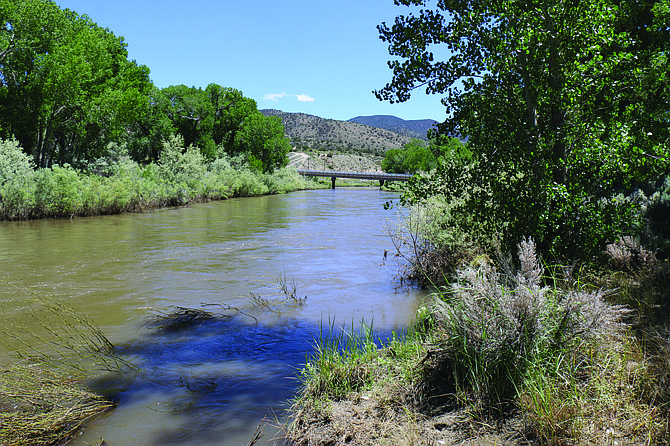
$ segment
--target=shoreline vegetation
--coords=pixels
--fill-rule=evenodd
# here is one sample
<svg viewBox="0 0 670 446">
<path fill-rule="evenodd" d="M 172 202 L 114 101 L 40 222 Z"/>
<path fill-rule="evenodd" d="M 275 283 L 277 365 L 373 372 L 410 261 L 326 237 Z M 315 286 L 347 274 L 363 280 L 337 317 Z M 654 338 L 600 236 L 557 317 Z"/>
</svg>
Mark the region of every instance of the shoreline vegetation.
<svg viewBox="0 0 670 446">
<path fill-rule="evenodd" d="M 365 325 L 358 332 L 344 335 L 323 334 L 301 374 L 302 386 L 290 409 L 290 422 L 284 429 L 294 445 L 472 445 L 495 444 L 520 445 L 640 445 L 666 444 L 670 441 L 669 412 L 670 351 L 667 341 L 667 302 L 669 265 L 659 261 L 630 237 L 608 246 L 609 266 L 553 266 L 541 259 L 531 238 L 519 243 L 517 256 L 473 254 L 462 262 L 448 282 L 437 287 L 417 312 L 417 319 L 404 333 L 394 333 L 388 340 L 377 339 Z M 398 254 L 412 264 L 407 270 L 417 273 L 416 245 L 397 243 Z M 435 252 L 426 257 L 435 262 Z"/>
<path fill-rule="evenodd" d="M 109 148 L 109 156 L 96 160 L 80 170 L 67 165 L 35 169 L 29 157 L 25 155 L 16 141 L 0 141 L 0 220 L 10 221 L 49 218 L 67 218 L 149 211 L 165 208 L 184 206 L 195 203 L 239 197 L 248 197 L 330 187 L 330 179 L 315 179 L 303 177 L 291 166 L 276 169 L 273 173 L 264 173 L 250 168 L 241 157 L 231 158 L 224 154 L 209 163 L 196 149 L 183 147 L 183 139 L 175 137 L 164 144 L 163 153 L 158 162 L 141 165 L 130 159 L 123 150 L 115 146 Z M 368 184 L 338 179 L 338 186 Z"/>
<path fill-rule="evenodd" d="M 31 161 L 15 141 L 0 142 L 0 158 L 6 161 L 0 168 L 0 220 L 23 220 L 45 218 L 67 218 L 154 210 L 167 207 L 185 206 L 192 203 L 236 197 L 272 194 L 316 187 L 316 183 L 308 182 L 293 169 L 288 167 L 278 169 L 272 173 L 263 173 L 252 169 L 240 158 L 234 159 L 224 155 L 209 163 L 194 147 L 184 148 L 181 137 L 174 137 L 164 144 L 163 153 L 158 162 L 141 165 L 130 159 L 123 150 L 117 147 L 110 148 L 110 156 L 96 160 L 80 170 L 68 165 L 34 169 Z"/>
<path fill-rule="evenodd" d="M 330 179 L 315 179 L 303 177 L 291 166 L 283 167 L 271 173 L 263 173 L 250 168 L 242 158 L 231 158 L 224 155 L 209 163 L 192 148 L 184 149 L 182 139 L 174 136 L 164 147 L 164 154 L 157 163 L 142 165 L 130 160 L 119 147 L 110 148 L 110 156 L 96 160 L 83 169 L 76 169 L 68 165 L 37 169 L 15 141 L 0 141 L 0 220 L 10 221 L 49 218 L 67 218 L 149 211 L 165 208 L 184 206 L 195 203 L 239 197 L 279 194 L 300 190 L 330 188 Z M 359 186 L 367 183 L 338 180 L 337 186 Z"/>
</svg>

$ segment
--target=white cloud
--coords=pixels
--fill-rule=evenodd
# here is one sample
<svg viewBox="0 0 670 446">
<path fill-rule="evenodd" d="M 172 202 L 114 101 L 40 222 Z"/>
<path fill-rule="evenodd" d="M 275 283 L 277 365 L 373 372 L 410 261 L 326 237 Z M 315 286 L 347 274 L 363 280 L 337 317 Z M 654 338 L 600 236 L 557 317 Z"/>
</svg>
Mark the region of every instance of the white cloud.
<svg viewBox="0 0 670 446">
<path fill-rule="evenodd" d="M 282 98 L 287 96 L 288 95 L 284 92 L 281 93 L 267 94 L 263 97 L 264 100 L 268 100 L 272 101 L 277 102 L 279 98 Z"/>
<path fill-rule="evenodd" d="M 315 99 L 307 95 L 303 94 L 296 95 L 296 97 L 300 102 L 311 102 L 315 101 Z"/>
<path fill-rule="evenodd" d="M 289 94 L 284 92 L 280 93 L 270 93 L 266 94 L 263 98 L 265 100 L 269 100 L 274 102 L 278 102 L 278 99 L 286 97 L 295 97 L 298 101 L 303 102 L 311 102 L 315 101 L 315 99 L 305 94 L 301 94 L 297 95 Z"/>
</svg>

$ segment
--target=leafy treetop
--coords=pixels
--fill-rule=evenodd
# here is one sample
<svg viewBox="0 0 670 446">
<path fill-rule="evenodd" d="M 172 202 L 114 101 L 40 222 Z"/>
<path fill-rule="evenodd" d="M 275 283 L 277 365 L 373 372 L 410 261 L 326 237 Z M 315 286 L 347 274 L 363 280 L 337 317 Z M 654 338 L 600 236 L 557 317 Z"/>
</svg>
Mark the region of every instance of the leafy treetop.
<svg viewBox="0 0 670 446">
<path fill-rule="evenodd" d="M 395 0 L 396 5 L 432 7 L 397 17 L 393 25 L 379 25 L 380 38 L 389 44 L 393 80 L 375 94 L 382 100 L 405 102 L 417 88 L 441 95 L 449 117 L 440 127 L 441 133 L 466 135 L 474 161 L 466 166 L 446 162 L 432 178 L 415 185 L 406 198 L 412 202 L 435 193 L 464 198 L 459 213 L 473 217 L 479 223 L 467 229 L 474 237 L 487 238 L 499 233 L 509 250 L 524 235 L 534 235 L 541 249 L 572 258 L 591 256 L 620 234 L 637 230 L 632 200 L 621 198 L 640 185 L 668 172 L 668 144 L 670 140 L 669 62 L 670 28 L 669 1 L 597 0 L 544 0 L 529 2 Z"/>
</svg>

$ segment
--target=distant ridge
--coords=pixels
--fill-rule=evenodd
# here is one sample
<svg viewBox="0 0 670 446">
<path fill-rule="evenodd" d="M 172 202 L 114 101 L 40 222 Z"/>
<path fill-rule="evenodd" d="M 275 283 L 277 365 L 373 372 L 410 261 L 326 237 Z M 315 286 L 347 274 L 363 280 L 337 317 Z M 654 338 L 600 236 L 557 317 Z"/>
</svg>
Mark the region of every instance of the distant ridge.
<svg viewBox="0 0 670 446">
<path fill-rule="evenodd" d="M 342 121 L 322 118 L 304 113 L 290 113 L 272 109 L 259 110 L 266 116 L 278 116 L 282 119 L 286 135 L 291 141 L 293 147 L 295 151 L 316 150 L 337 150 L 357 152 L 365 152 L 382 155 L 386 150 L 401 148 L 412 139 L 417 137 L 394 131 L 351 121 Z"/>
<path fill-rule="evenodd" d="M 411 138 L 415 138 L 427 140 L 427 131 L 433 127 L 439 122 L 431 119 L 411 120 L 407 120 L 391 115 L 373 115 L 371 116 L 358 116 L 349 120 L 349 122 L 353 122 L 392 131 Z"/>
</svg>

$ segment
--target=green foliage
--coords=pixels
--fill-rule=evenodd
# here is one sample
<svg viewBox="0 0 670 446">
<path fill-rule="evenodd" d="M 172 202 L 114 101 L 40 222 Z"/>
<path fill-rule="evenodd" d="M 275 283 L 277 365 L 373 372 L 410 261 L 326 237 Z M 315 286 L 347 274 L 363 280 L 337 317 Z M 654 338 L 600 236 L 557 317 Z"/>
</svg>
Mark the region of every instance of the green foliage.
<svg viewBox="0 0 670 446">
<path fill-rule="evenodd" d="M 7 141 L 0 140 L 0 215 L 7 215 L 9 219 L 18 219 L 27 217 L 24 213 L 15 211 L 23 204 L 30 201 L 34 185 L 34 173 L 32 160 L 26 155 L 23 152 L 17 141 L 13 140 Z"/>
<path fill-rule="evenodd" d="M 367 365 L 378 356 L 377 346 L 374 341 L 372 328 L 367 326 L 363 322 L 361 332 L 346 333 L 343 329 L 336 333 L 335 327 L 331 324 L 327 333 L 322 326 L 319 339 L 317 340 L 314 352 L 303 370 L 301 378 L 305 386 L 302 398 L 313 399 L 341 399 L 351 392 L 358 391 L 371 383 L 371 377 Z"/>
<path fill-rule="evenodd" d="M 218 156 L 221 148 L 231 155 L 244 154 L 255 169 L 267 173 L 287 165 L 286 154 L 290 148 L 280 121 L 264 117 L 258 112 L 256 102 L 243 96 L 240 91 L 211 84 L 205 89 L 176 85 L 159 90 L 152 85 L 147 68 L 127 59 L 126 43 L 110 31 L 99 27 L 87 17 L 66 9 L 62 10 L 52 0 L 29 0 L 22 2 L 0 0 L 0 106 L 4 112 L 0 116 L 0 139 L 16 138 L 39 167 L 68 164 L 81 169 L 93 160 L 106 157 L 109 142 L 126 147 L 130 156 L 137 162 L 146 163 L 158 160 L 164 143 L 174 134 L 181 136 L 184 147 L 195 146 L 210 163 Z"/>
<path fill-rule="evenodd" d="M 251 168 L 266 173 L 272 173 L 274 169 L 283 167 L 288 163 L 287 154 L 290 149 L 290 144 L 284 136 L 284 128 L 279 117 L 266 117 L 257 110 L 256 102 L 245 97 L 240 91 L 211 84 L 204 90 L 198 88 L 181 85 L 167 87 L 160 92 L 163 97 L 161 104 L 165 109 L 165 115 L 171 124 L 171 128 L 183 139 L 183 146 L 197 146 L 206 159 L 212 161 L 223 152 L 232 156 L 243 155 Z"/>
<path fill-rule="evenodd" d="M 391 173 L 407 173 L 412 174 L 429 171 L 434 167 L 436 160 L 434 155 L 422 140 L 415 139 L 405 145 L 403 149 L 390 149 L 386 152 L 381 165 L 383 171 Z"/>
<path fill-rule="evenodd" d="M 168 182 L 186 186 L 194 191 L 196 186 L 207 169 L 204 158 L 200 151 L 192 145 L 184 149 L 184 141 L 181 136 L 173 136 L 170 140 L 164 143 L 163 150 L 161 154 L 160 163 L 161 170 L 160 174 L 163 180 Z"/>
<path fill-rule="evenodd" d="M 179 206 L 203 200 L 222 199 L 232 196 L 246 196 L 281 193 L 308 187 L 308 182 L 293 168 L 282 168 L 269 175 L 249 168 L 242 157 L 229 157 L 225 155 L 208 164 L 201 152 L 193 146 L 184 149 L 182 137 L 176 136 L 166 142 L 158 164 L 152 163 L 141 166 L 130 159 L 126 149 L 112 144 L 107 149 L 108 155 L 89 164 L 86 170 L 76 169 L 69 165 L 34 170 L 30 158 L 24 154 L 15 141 L 0 141 L 0 177 L 3 181 L 0 185 L 0 220 L 17 220 L 37 218 L 54 218 L 95 215 L 153 209 L 168 206 Z"/>
<path fill-rule="evenodd" d="M 284 167 L 289 163 L 287 155 L 291 148 L 289 142 L 284 136 L 284 128 L 280 118 L 275 116 L 264 116 L 261 112 L 256 111 L 245 118 L 243 127 L 236 133 L 234 143 L 234 153 L 247 153 L 249 165 L 256 170 L 266 173 L 272 173 L 274 169 Z"/>
<path fill-rule="evenodd" d="M 429 172 L 438 166 L 438 158 L 449 159 L 464 160 L 468 159 L 472 156 L 467 149 L 459 139 L 455 138 L 448 138 L 442 135 L 437 135 L 437 137 L 429 141 L 428 146 L 424 141 L 417 139 L 412 140 L 401 149 L 391 149 L 387 150 L 381 164 L 382 170 L 389 173 L 400 173 L 415 174 L 421 172 Z"/>
<path fill-rule="evenodd" d="M 53 1 L 33 0 L 18 2 L 3 0 L 0 5 L 0 105 L 4 111 L 0 119 L 0 138 L 16 137 L 27 152 L 33 155 L 35 162 L 42 167 L 57 163 L 63 164 L 99 156 L 94 149 L 105 147 L 108 142 L 119 138 L 126 133 L 126 126 L 146 110 L 148 103 L 146 96 L 151 86 L 148 69 L 127 59 L 126 44 L 107 29 L 100 28 L 86 16 L 80 16 L 69 10 L 61 10 Z"/>
<path fill-rule="evenodd" d="M 667 81 L 670 34 L 664 7 L 654 2 L 613 2 L 596 0 L 576 3 L 552 0 L 531 4 L 442 1 L 413 15 L 399 16 L 392 26 L 380 25 L 380 33 L 396 60 L 390 61 L 394 79 L 376 95 L 392 102 L 408 100 L 413 90 L 424 85 L 428 93 L 446 94 L 443 100 L 450 118 L 439 127 L 443 134 L 467 136 L 473 157 L 463 172 L 452 162 L 443 163 L 432 178 L 415 182 L 406 198 L 414 202 L 437 193 L 461 201 L 460 214 L 478 221 L 470 230 L 476 238 L 489 239 L 499 234 L 507 250 L 524 234 L 534 234 L 541 248 L 559 257 L 590 258 L 622 234 L 640 232 L 639 202 L 630 194 L 645 181 L 654 179 L 667 170 L 669 132 L 670 88 Z M 431 2 L 404 0 L 398 4 L 426 6 Z M 436 60 L 435 53 L 449 48 L 446 60 Z"/>
</svg>

